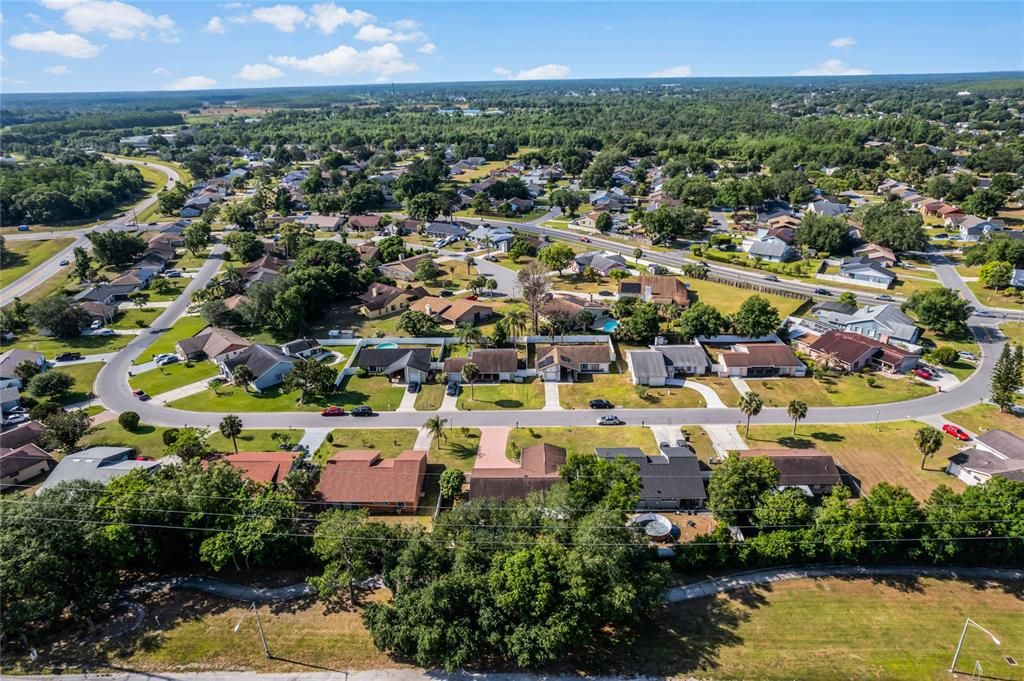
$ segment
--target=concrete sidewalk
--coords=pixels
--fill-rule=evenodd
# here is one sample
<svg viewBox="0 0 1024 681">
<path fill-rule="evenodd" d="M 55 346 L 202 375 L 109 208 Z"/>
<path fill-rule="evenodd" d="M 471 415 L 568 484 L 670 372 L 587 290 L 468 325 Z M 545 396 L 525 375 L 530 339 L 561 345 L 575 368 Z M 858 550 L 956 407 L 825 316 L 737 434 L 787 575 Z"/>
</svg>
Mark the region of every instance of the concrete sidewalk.
<svg viewBox="0 0 1024 681">
<path fill-rule="evenodd" d="M 418 430 L 416 439 L 413 448 L 415 450 L 429 451 L 429 450 L 433 440 L 433 436 L 427 428 L 421 426 Z"/>
<path fill-rule="evenodd" d="M 741 396 L 747 392 L 751 392 L 749 385 L 745 381 L 745 380 L 739 377 L 731 377 L 731 381 Z"/>
<path fill-rule="evenodd" d="M 206 378 L 201 380 L 155 396 L 151 396 L 152 401 L 160 404 L 164 404 L 205 391 L 211 378 Z"/>
</svg>

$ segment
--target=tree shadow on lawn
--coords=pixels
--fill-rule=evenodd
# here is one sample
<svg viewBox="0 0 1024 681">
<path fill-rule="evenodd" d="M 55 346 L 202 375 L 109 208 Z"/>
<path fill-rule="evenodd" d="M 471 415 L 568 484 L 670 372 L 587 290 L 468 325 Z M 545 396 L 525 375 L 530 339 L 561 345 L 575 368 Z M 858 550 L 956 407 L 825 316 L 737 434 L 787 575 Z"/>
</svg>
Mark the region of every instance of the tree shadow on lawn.
<svg viewBox="0 0 1024 681">
<path fill-rule="evenodd" d="M 450 440 L 442 440 L 443 444 L 438 444 L 438 454 L 443 454 L 459 460 L 469 460 L 476 457 L 479 447 L 479 436 L 471 435 L 467 439 L 474 439 L 476 444 L 461 442 L 454 442 Z"/>
</svg>

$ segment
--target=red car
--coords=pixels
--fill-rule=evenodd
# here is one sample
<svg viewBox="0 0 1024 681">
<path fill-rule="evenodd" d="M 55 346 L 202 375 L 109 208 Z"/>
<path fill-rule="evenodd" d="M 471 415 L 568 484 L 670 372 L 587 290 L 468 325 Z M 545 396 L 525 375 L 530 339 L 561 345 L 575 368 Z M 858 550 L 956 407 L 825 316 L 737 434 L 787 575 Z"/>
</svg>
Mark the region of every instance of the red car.
<svg viewBox="0 0 1024 681">
<path fill-rule="evenodd" d="M 941 429 L 949 435 L 961 441 L 966 441 L 970 440 L 970 436 L 961 428 L 952 424 L 944 424 Z"/>
<path fill-rule="evenodd" d="M 591 241 L 588 237 L 584 236 L 582 236 L 578 238 L 581 243 L 591 243 Z"/>
<path fill-rule="evenodd" d="M 925 369 L 915 369 L 911 372 L 919 378 L 926 380 L 930 380 L 934 378 L 933 373 Z"/>
<path fill-rule="evenodd" d="M 341 416 L 345 414 L 344 408 L 337 406 L 331 406 L 321 410 L 321 416 Z"/>
<path fill-rule="evenodd" d="M 478 300 L 478 296 L 474 294 L 472 294 L 468 296 L 467 295 L 466 300 L 468 300 L 474 301 Z"/>
<path fill-rule="evenodd" d="M 141 401 L 147 401 L 151 398 L 147 393 L 140 389 L 133 391 L 133 395 L 137 397 Z"/>
</svg>

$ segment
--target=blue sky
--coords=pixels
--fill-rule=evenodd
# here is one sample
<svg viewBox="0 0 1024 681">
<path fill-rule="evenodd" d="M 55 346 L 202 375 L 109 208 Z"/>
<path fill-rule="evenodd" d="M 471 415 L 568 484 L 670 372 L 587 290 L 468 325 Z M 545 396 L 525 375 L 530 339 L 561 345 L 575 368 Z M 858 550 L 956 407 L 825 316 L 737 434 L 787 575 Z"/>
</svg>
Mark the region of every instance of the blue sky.
<svg viewBox="0 0 1024 681">
<path fill-rule="evenodd" d="M 2 7 L 2 92 L 153 90 L 511 79 L 700 76 L 838 75 L 1016 70 L 1024 68 L 1024 2 L 664 2 L 433 2 L 339 3 L 329 0 L 302 2 L 140 2 L 133 0 L 7 0 Z"/>
</svg>

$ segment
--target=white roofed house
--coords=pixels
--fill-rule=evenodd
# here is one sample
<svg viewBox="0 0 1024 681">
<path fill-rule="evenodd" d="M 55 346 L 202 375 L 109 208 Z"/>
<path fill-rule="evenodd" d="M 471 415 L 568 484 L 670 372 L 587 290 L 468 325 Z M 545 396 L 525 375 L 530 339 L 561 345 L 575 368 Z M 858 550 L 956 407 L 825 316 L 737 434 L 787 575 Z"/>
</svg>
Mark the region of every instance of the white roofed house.
<svg viewBox="0 0 1024 681">
<path fill-rule="evenodd" d="M 319 341 L 314 338 L 300 338 L 284 344 L 280 347 L 282 353 L 289 357 L 304 359 L 308 359 L 317 356 L 323 349 Z"/>
<path fill-rule="evenodd" d="M 112 479 L 126 474 L 134 470 L 141 470 L 151 473 L 159 470 L 162 465 L 160 461 L 135 456 L 133 448 L 100 446 L 76 452 L 65 456 L 55 467 L 36 493 L 38 494 L 65 481 L 83 480 L 107 483 Z"/>
<path fill-rule="evenodd" d="M 806 212 L 814 214 L 833 217 L 840 216 L 846 213 L 849 207 L 844 204 L 833 202 L 823 198 L 809 202 L 806 208 Z"/>
<path fill-rule="evenodd" d="M 886 342 L 892 339 L 916 344 L 921 331 L 907 315 L 897 305 L 889 304 L 870 305 L 858 309 L 851 306 L 843 306 L 832 301 L 815 306 L 814 312 L 818 320 L 826 326 L 836 330 L 851 332 Z"/>
<path fill-rule="evenodd" d="M 790 245 L 776 236 L 769 236 L 762 239 L 744 243 L 744 248 L 750 257 L 769 262 L 786 262 L 795 259 L 799 253 Z"/>
<path fill-rule="evenodd" d="M 970 486 L 984 483 L 993 477 L 1001 477 L 1024 482 L 1024 438 L 1003 430 L 991 430 L 978 436 L 975 440 L 975 446 L 964 449 L 949 457 L 946 471 Z"/>
</svg>

